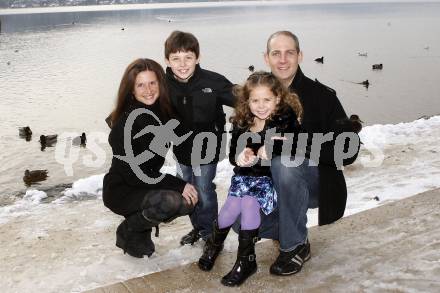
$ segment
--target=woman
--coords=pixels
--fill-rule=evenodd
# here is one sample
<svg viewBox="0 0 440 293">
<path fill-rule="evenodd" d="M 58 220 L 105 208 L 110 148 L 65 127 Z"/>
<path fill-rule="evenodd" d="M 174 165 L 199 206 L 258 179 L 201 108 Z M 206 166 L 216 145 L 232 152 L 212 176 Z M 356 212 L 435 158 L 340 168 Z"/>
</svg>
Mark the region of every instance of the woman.
<svg viewBox="0 0 440 293">
<path fill-rule="evenodd" d="M 151 239 L 152 226 L 157 228 L 159 223 L 171 221 L 179 216 L 190 214 L 198 200 L 197 192 L 193 186 L 174 176 L 159 172 L 165 161 L 164 155 L 169 147 L 167 143 L 164 151 L 158 152 L 157 141 L 164 141 L 156 135 L 161 133 L 161 129 L 166 133 L 166 123 L 172 116 L 172 112 L 165 82 L 165 75 L 161 66 L 155 61 L 148 59 L 137 59 L 128 66 L 122 78 L 119 89 L 115 108 L 109 118 L 109 124 L 112 129 L 109 136 L 109 142 L 112 148 L 113 154 L 112 164 L 109 171 L 104 177 L 103 188 L 103 199 L 105 206 L 117 214 L 124 216 L 125 220 L 118 226 L 116 233 L 116 246 L 122 249 L 131 256 L 141 258 L 145 255 L 150 256 L 155 250 L 154 244 Z M 146 132 L 149 128 L 156 131 Z M 140 133 L 143 129 L 146 134 Z"/>
</svg>

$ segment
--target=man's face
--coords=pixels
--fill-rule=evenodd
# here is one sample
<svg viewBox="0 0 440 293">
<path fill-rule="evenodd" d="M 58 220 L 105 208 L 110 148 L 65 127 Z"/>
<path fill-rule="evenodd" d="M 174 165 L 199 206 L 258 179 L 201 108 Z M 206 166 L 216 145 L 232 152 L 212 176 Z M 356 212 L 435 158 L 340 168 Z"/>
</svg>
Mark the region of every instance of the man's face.
<svg viewBox="0 0 440 293">
<path fill-rule="evenodd" d="M 280 35 L 275 37 L 270 41 L 269 46 L 270 51 L 265 53 L 265 58 L 266 64 L 270 67 L 273 74 L 286 86 L 290 85 L 297 71 L 299 63 L 302 61 L 302 52 L 297 51 L 295 43 L 293 39 L 284 35 Z"/>
<path fill-rule="evenodd" d="M 183 52 L 182 50 L 178 52 L 170 54 L 168 59 L 165 60 L 167 65 L 170 67 L 173 73 L 178 80 L 182 82 L 186 82 L 194 73 L 197 64 L 198 64 L 199 60 L 194 52 L 190 51 Z"/>
</svg>

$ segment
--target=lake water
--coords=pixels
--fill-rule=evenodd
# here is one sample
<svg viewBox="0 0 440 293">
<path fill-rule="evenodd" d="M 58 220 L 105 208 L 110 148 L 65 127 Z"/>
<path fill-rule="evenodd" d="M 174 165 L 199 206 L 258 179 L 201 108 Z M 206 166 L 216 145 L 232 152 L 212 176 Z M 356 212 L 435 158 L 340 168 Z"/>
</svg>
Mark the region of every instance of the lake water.
<svg viewBox="0 0 440 293">
<path fill-rule="evenodd" d="M 139 57 L 148 57 L 163 62 L 163 43 L 170 32 L 177 29 L 194 33 L 201 43 L 201 66 L 221 73 L 236 83 L 241 83 L 249 74 L 247 68 L 251 63 L 258 69 L 266 69 L 262 57 L 267 37 L 274 31 L 288 29 L 298 34 L 304 54 L 303 70 L 309 77 L 318 79 L 335 89 L 348 114 L 357 113 L 368 125 L 411 121 L 423 115 L 440 114 L 440 3 L 365 3 L 361 4 L 336 4 L 280 5 L 183 8 L 141 9 L 118 11 L 116 6 L 110 11 L 71 12 L 12 14 L 6 10 L 0 11 L 2 30 L 0 38 L 0 205 L 7 205 L 22 196 L 26 189 L 22 180 L 24 169 L 47 169 L 50 177 L 37 188 L 42 189 L 59 190 L 53 187 L 91 175 L 105 173 L 111 161 L 111 151 L 106 141 L 109 130 L 103 120 L 113 108 L 118 85 L 126 64 Z M 67 148 L 66 152 L 79 153 L 70 175 L 56 159 L 66 154 L 56 152 L 57 148 L 40 149 L 38 137 L 43 134 L 75 132 L 79 135 L 83 131 L 89 135 L 88 148 Z M 27 125 L 33 130 L 32 140 L 28 142 L 18 137 L 18 128 Z M 383 71 L 373 71 L 370 67 L 376 63 L 383 63 Z M 371 82 L 368 89 L 356 83 L 367 79 Z M 324 64 L 315 63 L 314 58 L 325 57 Z M 358 52 L 368 52 L 368 57 L 358 56 Z M 64 139 L 57 144 L 67 144 Z"/>
</svg>

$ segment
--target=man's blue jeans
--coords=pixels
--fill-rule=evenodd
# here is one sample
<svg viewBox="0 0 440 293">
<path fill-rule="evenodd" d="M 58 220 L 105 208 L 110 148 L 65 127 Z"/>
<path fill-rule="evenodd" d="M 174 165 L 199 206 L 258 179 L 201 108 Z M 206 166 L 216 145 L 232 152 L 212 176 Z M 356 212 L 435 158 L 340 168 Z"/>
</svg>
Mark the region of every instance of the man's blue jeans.
<svg viewBox="0 0 440 293">
<path fill-rule="evenodd" d="M 284 157 L 279 156 L 271 160 L 271 169 L 274 186 L 278 197 L 278 207 L 272 213 L 266 216 L 261 212 L 262 220 L 260 230 L 260 237 L 279 240 L 280 244 L 280 250 L 288 252 L 293 250 L 299 245 L 305 243 L 307 236 L 307 212 L 308 208 L 314 208 L 318 207 L 319 190 L 319 174 L 317 166 L 309 166 L 309 160 L 305 158 L 302 164 L 296 167 L 283 164 L 284 160 L 294 161 L 294 158 Z"/>
<path fill-rule="evenodd" d="M 199 230 L 202 236 L 205 241 L 212 232 L 213 221 L 218 217 L 218 204 L 217 199 L 216 186 L 213 182 L 216 174 L 217 167 L 217 163 L 213 164 L 210 164 L 198 166 L 189 166 L 181 164 L 178 164 L 178 168 L 177 175 L 185 181 L 194 185 L 198 193 L 199 201 L 190 217 L 193 227 Z"/>
</svg>

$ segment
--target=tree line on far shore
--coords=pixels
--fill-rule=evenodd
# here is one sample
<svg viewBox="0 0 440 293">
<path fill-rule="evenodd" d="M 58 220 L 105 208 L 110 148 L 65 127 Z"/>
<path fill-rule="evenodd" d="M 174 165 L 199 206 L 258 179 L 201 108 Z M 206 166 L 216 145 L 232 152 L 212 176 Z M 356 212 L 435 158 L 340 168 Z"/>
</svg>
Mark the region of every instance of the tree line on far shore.
<svg viewBox="0 0 440 293">
<path fill-rule="evenodd" d="M 106 5 L 129 4 L 159 3 L 167 3 L 190 2 L 218 2 L 222 0 L 0 0 L 0 8 L 29 8 L 34 7 L 67 6 L 76 6 L 99 5 Z M 242 0 L 227 0 L 230 1 L 244 1 Z"/>
</svg>

